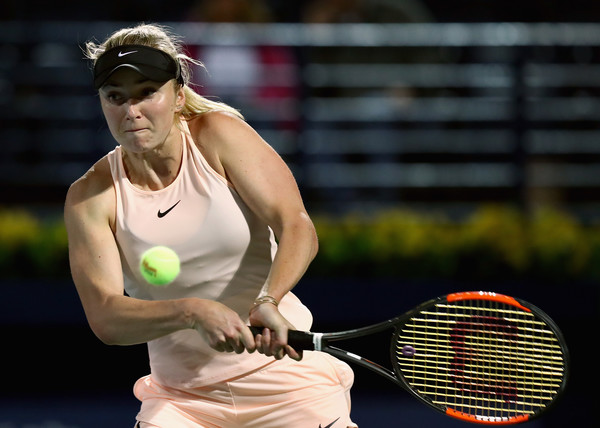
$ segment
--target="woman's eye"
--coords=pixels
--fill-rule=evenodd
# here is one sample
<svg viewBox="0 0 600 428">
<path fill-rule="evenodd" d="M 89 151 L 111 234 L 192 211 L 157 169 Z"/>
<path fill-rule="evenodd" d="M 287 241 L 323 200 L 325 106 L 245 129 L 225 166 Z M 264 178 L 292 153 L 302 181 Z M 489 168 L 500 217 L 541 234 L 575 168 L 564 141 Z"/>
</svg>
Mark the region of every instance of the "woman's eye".
<svg viewBox="0 0 600 428">
<path fill-rule="evenodd" d="M 151 98 L 156 94 L 158 90 L 152 86 L 148 86 L 150 87 L 141 88 L 135 91 L 129 93 L 116 91 L 112 92 L 106 92 L 105 95 L 106 99 L 112 104 L 119 105 L 123 104 L 129 99 L 141 101 L 141 100 Z"/>
<path fill-rule="evenodd" d="M 121 94 L 115 93 L 108 93 L 106 96 L 106 97 L 110 102 L 114 104 L 118 104 L 123 103 L 124 99 L 124 98 Z"/>
<path fill-rule="evenodd" d="M 155 88 L 147 88 L 142 91 L 143 98 L 144 97 L 149 97 L 153 95 L 157 92 Z"/>
</svg>

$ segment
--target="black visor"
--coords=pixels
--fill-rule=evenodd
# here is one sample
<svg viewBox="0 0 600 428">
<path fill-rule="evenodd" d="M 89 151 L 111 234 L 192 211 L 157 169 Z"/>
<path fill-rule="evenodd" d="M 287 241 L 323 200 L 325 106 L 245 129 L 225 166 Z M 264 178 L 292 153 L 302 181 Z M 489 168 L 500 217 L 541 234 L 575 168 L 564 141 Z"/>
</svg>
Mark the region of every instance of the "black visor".
<svg viewBox="0 0 600 428">
<path fill-rule="evenodd" d="M 172 79 L 177 79 L 178 83 L 183 83 L 179 64 L 169 55 L 161 50 L 146 46 L 140 45 L 123 45 L 108 50 L 97 59 L 94 66 L 94 85 L 95 89 L 99 89 L 114 72 L 123 67 L 131 68 L 150 80 L 160 82 L 165 82 Z"/>
</svg>

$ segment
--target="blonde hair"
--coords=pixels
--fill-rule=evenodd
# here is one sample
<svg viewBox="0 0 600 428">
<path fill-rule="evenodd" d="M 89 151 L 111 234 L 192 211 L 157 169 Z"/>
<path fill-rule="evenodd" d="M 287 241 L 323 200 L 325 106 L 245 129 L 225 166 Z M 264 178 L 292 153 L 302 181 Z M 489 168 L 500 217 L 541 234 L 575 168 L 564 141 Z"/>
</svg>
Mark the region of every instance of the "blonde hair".
<svg viewBox="0 0 600 428">
<path fill-rule="evenodd" d="M 179 62 L 184 83 L 183 88 L 186 100 L 185 104 L 180 113 L 184 118 L 189 120 L 197 115 L 213 111 L 222 111 L 231 113 L 243 119 L 241 113 L 234 108 L 224 103 L 210 100 L 199 94 L 189 86 L 192 65 L 204 67 L 202 62 L 190 57 L 183 52 L 182 44 L 180 38 L 171 33 L 166 27 L 155 24 L 141 24 L 134 27 L 124 28 L 113 33 L 102 43 L 88 41 L 85 46 L 85 54 L 87 58 L 95 62 L 104 52 L 118 46 L 135 44 L 147 46 L 159 49 L 171 56 L 175 61 Z M 179 84 L 175 81 L 176 89 L 179 89 Z"/>
</svg>

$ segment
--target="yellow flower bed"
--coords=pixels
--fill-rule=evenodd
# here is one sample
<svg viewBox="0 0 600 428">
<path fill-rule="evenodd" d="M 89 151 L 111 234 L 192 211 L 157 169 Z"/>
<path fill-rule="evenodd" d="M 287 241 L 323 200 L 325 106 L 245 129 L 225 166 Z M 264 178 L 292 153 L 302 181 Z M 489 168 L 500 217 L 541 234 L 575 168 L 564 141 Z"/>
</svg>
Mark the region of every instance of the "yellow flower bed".
<svg viewBox="0 0 600 428">
<path fill-rule="evenodd" d="M 600 228 L 596 226 L 584 226 L 569 215 L 557 210 L 541 209 L 527 216 L 515 207 L 487 205 L 481 207 L 461 223 L 453 222 L 439 215 L 421 214 L 404 210 L 386 211 L 373 216 L 352 215 L 339 219 L 324 217 L 314 217 L 320 243 L 320 252 L 309 272 L 319 275 L 338 275 L 393 276 L 411 278 L 501 279 L 514 278 L 537 278 L 558 280 L 596 278 L 600 277 Z"/>
<path fill-rule="evenodd" d="M 309 269 L 308 275 L 323 276 L 390 276 L 409 278 L 485 279 L 536 278 L 557 280 L 580 279 L 600 279 L 600 226 L 583 225 L 567 213 L 550 209 L 542 209 L 527 215 L 514 207 L 489 205 L 481 207 L 462 222 L 454 222 L 438 214 L 424 214 L 406 210 L 389 210 L 372 215 L 354 214 L 341 217 L 313 216 L 320 243 L 319 254 Z M 69 277 L 67 237 L 62 218 L 42 219 L 25 210 L 0 210 L 0 267 L 6 277 Z"/>
<path fill-rule="evenodd" d="M 0 268 L 5 278 L 16 277 L 20 278 L 33 277 L 59 277 L 68 276 L 67 234 L 62 219 L 41 220 L 26 210 L 0 210 Z"/>
</svg>

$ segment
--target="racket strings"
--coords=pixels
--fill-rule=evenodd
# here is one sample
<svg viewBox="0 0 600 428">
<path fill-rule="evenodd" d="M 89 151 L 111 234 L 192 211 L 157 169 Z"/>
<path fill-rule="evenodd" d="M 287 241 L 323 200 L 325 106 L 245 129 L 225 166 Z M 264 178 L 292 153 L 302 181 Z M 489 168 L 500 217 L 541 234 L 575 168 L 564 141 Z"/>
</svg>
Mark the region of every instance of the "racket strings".
<svg viewBox="0 0 600 428">
<path fill-rule="evenodd" d="M 422 349 L 427 349 L 427 345 L 435 344 L 438 351 L 446 350 L 449 357 L 456 358 L 454 351 L 460 349 L 465 356 L 473 357 L 477 356 L 480 360 L 490 356 L 495 362 L 498 357 L 504 360 L 514 360 L 515 365 L 530 367 L 540 361 L 538 354 L 545 356 L 543 368 L 547 369 L 547 364 L 554 365 L 562 371 L 563 365 L 563 356 L 562 349 L 554 337 L 548 337 L 542 346 L 532 349 L 532 340 L 544 340 L 544 338 L 534 334 L 521 334 L 517 340 L 513 340 L 510 347 L 505 347 L 505 338 L 499 337 L 487 337 L 490 346 L 483 352 L 478 351 L 482 343 L 481 338 L 473 340 L 469 334 L 473 331 L 454 327 L 457 322 L 440 320 L 440 324 L 447 324 L 443 325 L 428 326 L 429 331 L 422 331 L 420 338 L 405 334 L 401 334 L 397 337 L 402 340 L 411 340 Z M 463 334 L 465 338 L 461 346 L 448 342 L 448 336 L 452 331 Z M 420 328 L 418 324 L 410 323 L 406 325 L 414 329 Z M 536 351 L 535 358 L 528 357 L 527 352 Z M 439 353 L 437 357 L 443 358 L 444 354 Z M 547 331 L 538 330 L 538 332 L 547 334 Z M 425 323 L 426 319 L 415 319 Z"/>
<path fill-rule="evenodd" d="M 516 309 L 504 303 L 487 300 L 439 304 L 418 313 L 397 332 L 396 368 L 412 388 L 425 399 L 442 408 L 449 408 L 485 421 L 502 421 L 536 413 L 548 405 L 560 391 L 565 377 L 565 363 L 562 348 L 553 330 L 533 313 Z"/>
</svg>

